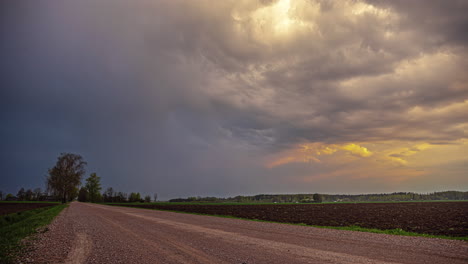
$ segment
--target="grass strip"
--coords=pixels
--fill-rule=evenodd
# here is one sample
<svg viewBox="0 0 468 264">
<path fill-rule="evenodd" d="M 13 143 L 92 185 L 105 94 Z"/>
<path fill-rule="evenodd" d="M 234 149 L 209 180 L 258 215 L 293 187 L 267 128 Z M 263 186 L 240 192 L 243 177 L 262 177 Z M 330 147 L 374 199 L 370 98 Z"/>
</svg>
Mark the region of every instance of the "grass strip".
<svg viewBox="0 0 468 264">
<path fill-rule="evenodd" d="M 395 229 L 388 229 L 384 230 L 371 228 L 365 228 L 358 226 L 335 227 L 333 226 L 318 226 L 312 225 L 313 227 L 322 228 L 353 231 L 374 233 L 394 235 L 407 236 L 425 237 L 430 238 L 437 238 L 455 240 L 468 241 L 468 237 L 456 237 L 436 235 L 433 235 L 421 233 L 410 232 L 399 228 Z M 304 224 L 300 224 L 306 226 L 311 226 Z"/>
<path fill-rule="evenodd" d="M 331 229 L 352 231 L 373 233 L 393 235 L 408 236 L 445 239 L 454 240 L 468 241 L 468 236 L 460 237 L 453 237 L 449 236 L 433 235 L 421 233 L 410 232 L 400 229 L 386 229 L 386 230 L 370 228 L 366 228 L 358 226 L 324 226 L 310 225 L 302 223 L 290 223 L 270 221 L 257 219 L 244 218 L 228 215 L 205 214 L 201 213 L 189 212 L 152 208 L 135 207 L 119 204 L 105 204 L 107 205 L 136 208 L 141 209 L 146 209 L 179 213 L 208 216 L 237 219 L 252 221 L 261 222 L 283 224 L 289 225 L 304 226 Z"/>
<path fill-rule="evenodd" d="M 32 210 L 20 212 L 3 216 L 0 219 L 0 263 L 11 263 L 18 254 L 22 247 L 20 243 L 22 239 L 34 233 L 38 232 L 38 228 L 49 224 L 62 210 L 69 205 L 59 205 L 50 207 L 40 208 Z"/>
<path fill-rule="evenodd" d="M 5 215 L 0 216 L 0 228 L 16 223 L 31 216 L 43 211 L 50 209 L 50 207 L 42 207 L 38 208 L 29 210 L 21 211 Z"/>
</svg>

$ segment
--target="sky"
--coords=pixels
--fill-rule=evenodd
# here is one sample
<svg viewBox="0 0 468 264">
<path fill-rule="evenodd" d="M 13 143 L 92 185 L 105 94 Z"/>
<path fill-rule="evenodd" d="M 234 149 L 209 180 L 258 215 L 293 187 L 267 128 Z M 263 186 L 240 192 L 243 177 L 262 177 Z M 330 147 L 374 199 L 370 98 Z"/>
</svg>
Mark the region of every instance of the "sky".
<svg viewBox="0 0 468 264">
<path fill-rule="evenodd" d="M 449 190 L 468 190 L 468 15 L 468 1 L 402 0 L 383 1 L 245 0 L 137 0 L 23 1 L 8 0 L 0 2 L 0 190 L 15 194 L 19 188 L 44 187 L 48 168 L 53 167 L 59 154 L 66 152 L 80 154 L 88 164 L 86 177 L 94 171 L 102 178 L 102 186 L 125 192 L 158 193 L 160 199 L 194 196 L 216 196 L 221 197 L 267 193 L 374 193 L 404 191 L 425 192 Z"/>
</svg>

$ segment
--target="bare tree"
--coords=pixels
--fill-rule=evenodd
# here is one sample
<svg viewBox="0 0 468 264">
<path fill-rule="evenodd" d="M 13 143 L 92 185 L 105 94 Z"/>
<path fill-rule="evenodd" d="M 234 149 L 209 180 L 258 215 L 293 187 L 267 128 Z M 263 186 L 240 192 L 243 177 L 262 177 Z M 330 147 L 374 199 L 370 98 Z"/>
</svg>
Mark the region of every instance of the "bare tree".
<svg viewBox="0 0 468 264">
<path fill-rule="evenodd" d="M 24 188 L 22 187 L 18 192 L 16 196 L 17 196 L 18 200 L 23 201 L 25 200 L 25 195 L 26 193 Z"/>
<path fill-rule="evenodd" d="M 156 193 L 155 192 L 153 198 L 154 196 L 154 202 L 156 202 L 158 197 L 158 194 Z"/>
<path fill-rule="evenodd" d="M 58 157 L 56 165 L 48 171 L 49 175 L 47 179 L 47 186 L 49 191 L 61 198 L 63 204 L 64 203 L 75 198 L 71 197 L 76 191 L 77 187 L 81 184 L 81 179 L 85 171 L 85 165 L 87 164 L 80 155 L 73 154 L 69 153 L 60 153 L 62 154 Z"/>
<path fill-rule="evenodd" d="M 34 192 L 34 199 L 36 200 L 40 200 L 41 198 L 42 192 L 41 188 L 35 188 L 33 192 Z"/>
<path fill-rule="evenodd" d="M 118 194 L 116 193 L 115 193 L 112 187 L 108 187 L 103 194 L 103 198 L 104 202 L 115 202 L 116 197 L 114 197 Z"/>
<path fill-rule="evenodd" d="M 28 201 L 32 201 L 34 197 L 33 196 L 34 194 L 32 190 L 30 189 L 28 189 L 25 193 L 25 200 Z"/>
<path fill-rule="evenodd" d="M 126 194 L 128 193 L 118 192 L 116 200 L 116 202 L 127 202 L 128 195 Z"/>
</svg>

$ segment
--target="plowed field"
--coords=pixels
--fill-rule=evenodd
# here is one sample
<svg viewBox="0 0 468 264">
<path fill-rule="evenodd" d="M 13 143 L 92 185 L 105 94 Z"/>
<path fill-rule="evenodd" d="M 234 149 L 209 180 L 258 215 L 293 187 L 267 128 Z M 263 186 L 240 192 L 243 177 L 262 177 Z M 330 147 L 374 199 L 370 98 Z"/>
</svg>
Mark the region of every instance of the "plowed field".
<svg viewBox="0 0 468 264">
<path fill-rule="evenodd" d="M 10 202 L 6 203 L 2 202 L 0 204 L 0 215 L 4 215 L 22 211 L 30 210 L 49 206 L 54 206 L 57 204 L 51 203 L 20 203 Z"/>
<path fill-rule="evenodd" d="M 358 226 L 366 228 L 387 229 L 402 229 L 406 231 L 436 235 L 456 236 L 468 236 L 468 202 L 416 202 L 414 203 L 370 203 L 348 204 L 297 204 L 274 205 L 270 204 L 258 205 L 211 205 L 195 204 L 191 205 L 183 204 L 119 204 L 125 206 L 178 211 L 216 215 L 224 215 L 250 219 L 255 219 L 288 223 L 303 223 L 308 225 L 329 226 Z"/>
</svg>

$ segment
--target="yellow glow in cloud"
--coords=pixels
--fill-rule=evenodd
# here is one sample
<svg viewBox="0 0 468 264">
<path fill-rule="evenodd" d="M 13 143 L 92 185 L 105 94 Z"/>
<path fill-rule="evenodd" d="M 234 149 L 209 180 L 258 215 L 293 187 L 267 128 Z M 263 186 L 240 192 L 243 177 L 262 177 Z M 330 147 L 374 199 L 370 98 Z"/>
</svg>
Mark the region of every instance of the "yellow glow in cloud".
<svg viewBox="0 0 468 264">
<path fill-rule="evenodd" d="M 456 149 L 466 149 L 466 142 L 462 140 L 457 145 L 435 145 L 424 142 L 419 143 L 401 142 L 376 142 L 371 144 L 374 150 L 372 151 L 358 143 L 335 144 L 313 143 L 301 144 L 288 150 L 278 153 L 267 158 L 266 167 L 271 168 L 285 165 L 291 163 L 321 163 L 344 164 L 352 162 L 360 162 L 360 160 L 368 160 L 369 166 L 374 166 L 382 168 L 387 167 L 414 166 L 418 167 L 422 165 L 427 166 L 433 161 L 433 155 L 445 149 L 455 148 Z M 432 155 L 420 154 L 431 150 L 434 150 Z M 456 158 L 446 154 L 444 158 L 451 159 Z M 455 156 L 460 154 L 454 151 Z M 374 159 L 367 159 L 372 156 Z"/>
<path fill-rule="evenodd" d="M 308 14 L 319 14 L 319 5 L 314 3 L 302 0 L 278 0 L 271 4 L 261 6 L 252 10 L 248 9 L 241 9 L 233 11 L 231 15 L 236 24 L 236 28 L 238 32 L 242 32 L 248 34 L 260 43 L 271 44 L 271 41 L 280 41 L 285 40 L 296 33 L 304 30 L 308 31 L 314 28 L 313 23 L 304 20 L 297 14 L 299 9 L 300 10 L 307 8 Z"/>
<path fill-rule="evenodd" d="M 390 160 L 390 161 L 400 165 L 407 165 L 408 163 L 409 162 L 401 157 L 390 156 L 386 158 L 389 160 Z"/>
<path fill-rule="evenodd" d="M 320 148 L 322 149 L 316 151 L 317 155 L 330 155 L 336 152 L 337 150 L 337 149 L 332 147 L 326 146 L 324 148 Z"/>
<path fill-rule="evenodd" d="M 445 175 L 447 166 L 453 167 L 453 164 L 463 164 L 463 162 L 468 162 L 468 140 L 464 139 L 460 139 L 446 144 L 433 144 L 424 142 L 387 141 L 367 143 L 366 146 L 372 146 L 372 151 L 358 143 L 350 143 L 341 145 L 317 143 L 304 144 L 300 147 L 301 151 L 291 152 L 290 161 L 296 163 L 301 162 L 300 154 L 304 155 L 314 153 L 321 156 L 321 162 L 326 165 L 313 166 L 317 171 L 313 170 L 311 175 L 304 176 L 301 180 L 305 182 L 319 181 L 328 178 L 364 179 L 369 178 L 379 178 L 390 184 L 399 184 L 432 174 L 438 174 Z M 326 154 L 323 150 L 333 150 Z M 353 154 L 354 158 L 350 159 L 349 153 Z M 294 153 L 300 156 L 294 156 Z"/>
<path fill-rule="evenodd" d="M 372 155 L 372 151 L 371 153 L 367 148 L 360 146 L 356 144 L 351 143 L 341 147 L 341 149 L 346 150 L 352 153 L 353 154 L 363 157 L 368 157 Z"/>
<path fill-rule="evenodd" d="M 366 3 L 360 2 L 356 2 L 358 3 L 353 4 L 351 8 L 351 13 L 355 15 L 374 14 L 372 15 L 383 16 L 387 16 L 389 15 L 389 11 L 388 10 L 376 8 L 375 6 Z"/>
<path fill-rule="evenodd" d="M 287 156 L 273 161 L 267 164 L 266 165 L 267 168 L 272 168 L 276 167 L 293 162 L 297 159 L 296 158 L 291 156 Z"/>
<path fill-rule="evenodd" d="M 266 162 L 265 167 L 272 168 L 284 165 L 290 163 L 309 163 L 311 162 L 320 163 L 323 161 L 316 156 L 329 156 L 334 155 L 335 158 L 340 159 L 335 154 L 340 151 L 346 153 L 350 153 L 354 155 L 359 157 L 366 158 L 374 154 L 366 148 L 355 143 L 350 143 L 342 145 L 332 144 L 314 143 L 302 144 L 284 152 Z"/>
<path fill-rule="evenodd" d="M 356 180 L 377 179 L 390 186 L 392 185 L 399 186 L 416 181 L 427 180 L 423 177 L 432 177 L 437 174 L 444 177 L 450 172 L 456 174 L 466 170 L 464 164 L 468 164 L 468 139 L 464 138 L 444 143 L 415 142 L 407 141 L 382 141 L 362 143 L 328 144 L 318 142 L 301 144 L 287 150 L 269 156 L 264 164 L 267 168 L 271 169 L 293 163 L 311 163 L 311 169 L 307 173 L 307 167 L 302 167 L 302 175 L 295 177 L 297 181 L 306 183 L 334 180 Z"/>
<path fill-rule="evenodd" d="M 408 165 L 407 157 L 413 156 L 414 155 L 421 151 L 431 148 L 431 145 L 427 143 L 419 143 L 421 144 L 416 144 L 411 147 L 403 148 L 399 148 L 394 150 L 390 150 L 388 155 L 387 158 L 388 160 L 400 165 Z"/>
<path fill-rule="evenodd" d="M 258 26 L 261 31 L 266 31 L 269 27 L 275 33 L 285 33 L 289 31 L 296 21 L 290 18 L 289 14 L 291 7 L 291 0 L 279 0 L 273 5 L 258 9 L 251 17 L 256 21 L 256 26 Z"/>
<path fill-rule="evenodd" d="M 290 0 L 279 0 L 277 4 L 273 6 L 273 15 L 276 20 L 274 24 L 274 28 L 276 32 L 287 32 L 294 22 L 291 18 L 290 20 L 288 13 L 290 8 L 291 8 L 291 4 Z"/>
</svg>

